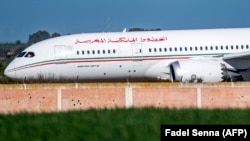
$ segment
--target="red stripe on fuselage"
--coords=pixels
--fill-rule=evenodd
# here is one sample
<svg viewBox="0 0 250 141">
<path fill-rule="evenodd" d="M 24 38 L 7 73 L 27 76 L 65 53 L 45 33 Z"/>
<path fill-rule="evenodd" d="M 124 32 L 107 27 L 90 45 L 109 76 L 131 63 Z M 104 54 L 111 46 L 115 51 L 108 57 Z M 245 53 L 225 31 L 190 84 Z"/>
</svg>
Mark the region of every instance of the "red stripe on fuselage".
<svg viewBox="0 0 250 141">
<path fill-rule="evenodd" d="M 134 61 L 138 60 L 138 61 L 155 60 L 172 60 L 179 59 L 181 60 L 191 58 L 189 57 L 181 57 L 165 58 L 145 58 L 141 57 L 143 58 L 136 58 L 122 59 L 118 59 L 114 60 L 116 59 L 103 60 L 99 59 L 100 60 L 80 60 L 70 61 L 66 60 L 62 61 L 55 61 L 41 64 L 25 66 L 16 68 L 10 70 L 9 72 L 20 70 L 31 68 L 42 66 L 58 64 L 65 64 L 78 63 L 82 63 L 87 62 L 85 63 L 94 62 L 115 62 L 130 61 Z"/>
</svg>

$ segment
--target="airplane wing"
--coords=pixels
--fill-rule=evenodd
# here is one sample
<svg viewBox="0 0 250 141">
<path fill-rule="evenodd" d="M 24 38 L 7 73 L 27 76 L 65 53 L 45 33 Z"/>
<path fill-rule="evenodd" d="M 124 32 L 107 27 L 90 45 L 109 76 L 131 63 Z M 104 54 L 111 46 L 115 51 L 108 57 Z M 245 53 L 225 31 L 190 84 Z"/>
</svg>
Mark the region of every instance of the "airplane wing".
<svg viewBox="0 0 250 141">
<path fill-rule="evenodd" d="M 228 54 L 224 55 L 223 60 L 229 64 L 233 67 L 238 70 L 238 74 L 239 72 L 244 79 L 245 80 L 249 81 L 250 79 L 250 51 L 246 51 L 248 52 L 236 53 L 232 54 Z"/>
<path fill-rule="evenodd" d="M 237 53 L 229 54 L 224 55 L 223 60 L 234 67 L 235 69 L 240 70 L 245 70 L 250 69 L 250 51 L 248 51 L 246 52 Z"/>
</svg>

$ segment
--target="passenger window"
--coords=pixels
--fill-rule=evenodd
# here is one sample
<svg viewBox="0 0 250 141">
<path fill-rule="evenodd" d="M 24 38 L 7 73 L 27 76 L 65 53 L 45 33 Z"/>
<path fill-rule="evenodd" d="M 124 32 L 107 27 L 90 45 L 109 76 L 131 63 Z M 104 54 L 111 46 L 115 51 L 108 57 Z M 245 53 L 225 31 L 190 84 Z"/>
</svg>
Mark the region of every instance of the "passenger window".
<svg viewBox="0 0 250 141">
<path fill-rule="evenodd" d="M 26 53 L 27 52 L 22 52 L 18 54 L 17 57 L 23 57 Z"/>
<path fill-rule="evenodd" d="M 185 49 L 186 52 L 188 50 L 186 46 Z"/>
<path fill-rule="evenodd" d="M 34 57 L 35 56 L 34 52 L 28 52 L 25 56 L 25 57 L 30 58 Z"/>
</svg>

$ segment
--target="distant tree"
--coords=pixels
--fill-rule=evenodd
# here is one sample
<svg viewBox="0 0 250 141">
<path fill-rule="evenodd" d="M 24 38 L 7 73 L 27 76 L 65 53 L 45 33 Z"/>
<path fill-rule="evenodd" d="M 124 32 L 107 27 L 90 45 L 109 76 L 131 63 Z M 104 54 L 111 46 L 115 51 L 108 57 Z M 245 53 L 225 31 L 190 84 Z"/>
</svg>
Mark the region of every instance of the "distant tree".
<svg viewBox="0 0 250 141">
<path fill-rule="evenodd" d="M 138 31 L 160 31 L 162 29 L 159 28 L 151 29 L 137 28 L 131 28 L 130 27 L 129 32 Z"/>
<path fill-rule="evenodd" d="M 21 43 L 20 39 L 19 41 L 18 39 L 16 42 L 16 45 L 20 45 Z"/>
<path fill-rule="evenodd" d="M 56 32 L 52 34 L 51 37 L 51 38 L 56 37 L 62 36 L 58 33 Z"/>
<path fill-rule="evenodd" d="M 38 42 L 43 40 L 51 38 L 50 37 L 50 36 L 49 32 L 45 31 L 42 31 L 41 30 L 37 31 L 38 32 L 31 34 L 33 35 L 29 35 L 28 45 L 30 45 Z"/>
<path fill-rule="evenodd" d="M 156 29 L 145 29 L 145 31 L 160 31 L 162 29 L 158 28 L 154 28 Z"/>
<path fill-rule="evenodd" d="M 142 28 L 131 28 L 127 31 L 131 32 L 136 31 L 144 31 L 144 29 Z"/>
</svg>

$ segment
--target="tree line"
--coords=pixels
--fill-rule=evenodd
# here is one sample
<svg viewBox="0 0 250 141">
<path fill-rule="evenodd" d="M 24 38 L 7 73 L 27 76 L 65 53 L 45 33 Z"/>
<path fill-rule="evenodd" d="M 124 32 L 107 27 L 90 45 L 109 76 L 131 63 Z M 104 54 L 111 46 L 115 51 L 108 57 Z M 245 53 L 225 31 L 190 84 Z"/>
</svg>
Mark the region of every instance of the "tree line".
<svg viewBox="0 0 250 141">
<path fill-rule="evenodd" d="M 24 49 L 28 46 L 32 45 L 33 44 L 47 39 L 57 37 L 62 35 L 56 32 L 55 32 L 51 34 L 48 31 L 44 30 L 38 30 L 38 31 L 34 33 L 29 35 L 28 40 L 26 43 L 23 43 L 19 40 L 15 41 L 17 42 L 9 43 L 0 43 L 0 58 L 7 57 L 5 58 L 9 58 L 15 55 Z M 0 60 L 1 62 L 1 58 Z"/>
<path fill-rule="evenodd" d="M 60 34 L 56 32 L 55 32 L 51 34 L 48 31 L 44 30 L 38 30 L 38 31 L 34 33 L 29 35 L 28 40 L 26 43 L 21 42 L 23 41 L 17 40 L 16 41 L 11 43 L 12 42 L 8 43 L 1 43 L 0 41 L 0 45 L 3 44 L 13 44 L 13 43 L 17 45 L 24 44 L 30 45 L 38 42 L 44 40 L 51 38 L 57 37 L 62 35 Z"/>
<path fill-rule="evenodd" d="M 55 32 L 52 34 L 51 35 L 48 31 L 42 30 L 40 30 L 38 31 L 37 32 L 30 35 L 29 34 L 29 38 L 27 44 L 30 45 L 38 42 L 44 40 L 51 38 L 57 37 L 62 35 L 60 34 L 56 32 Z"/>
</svg>

